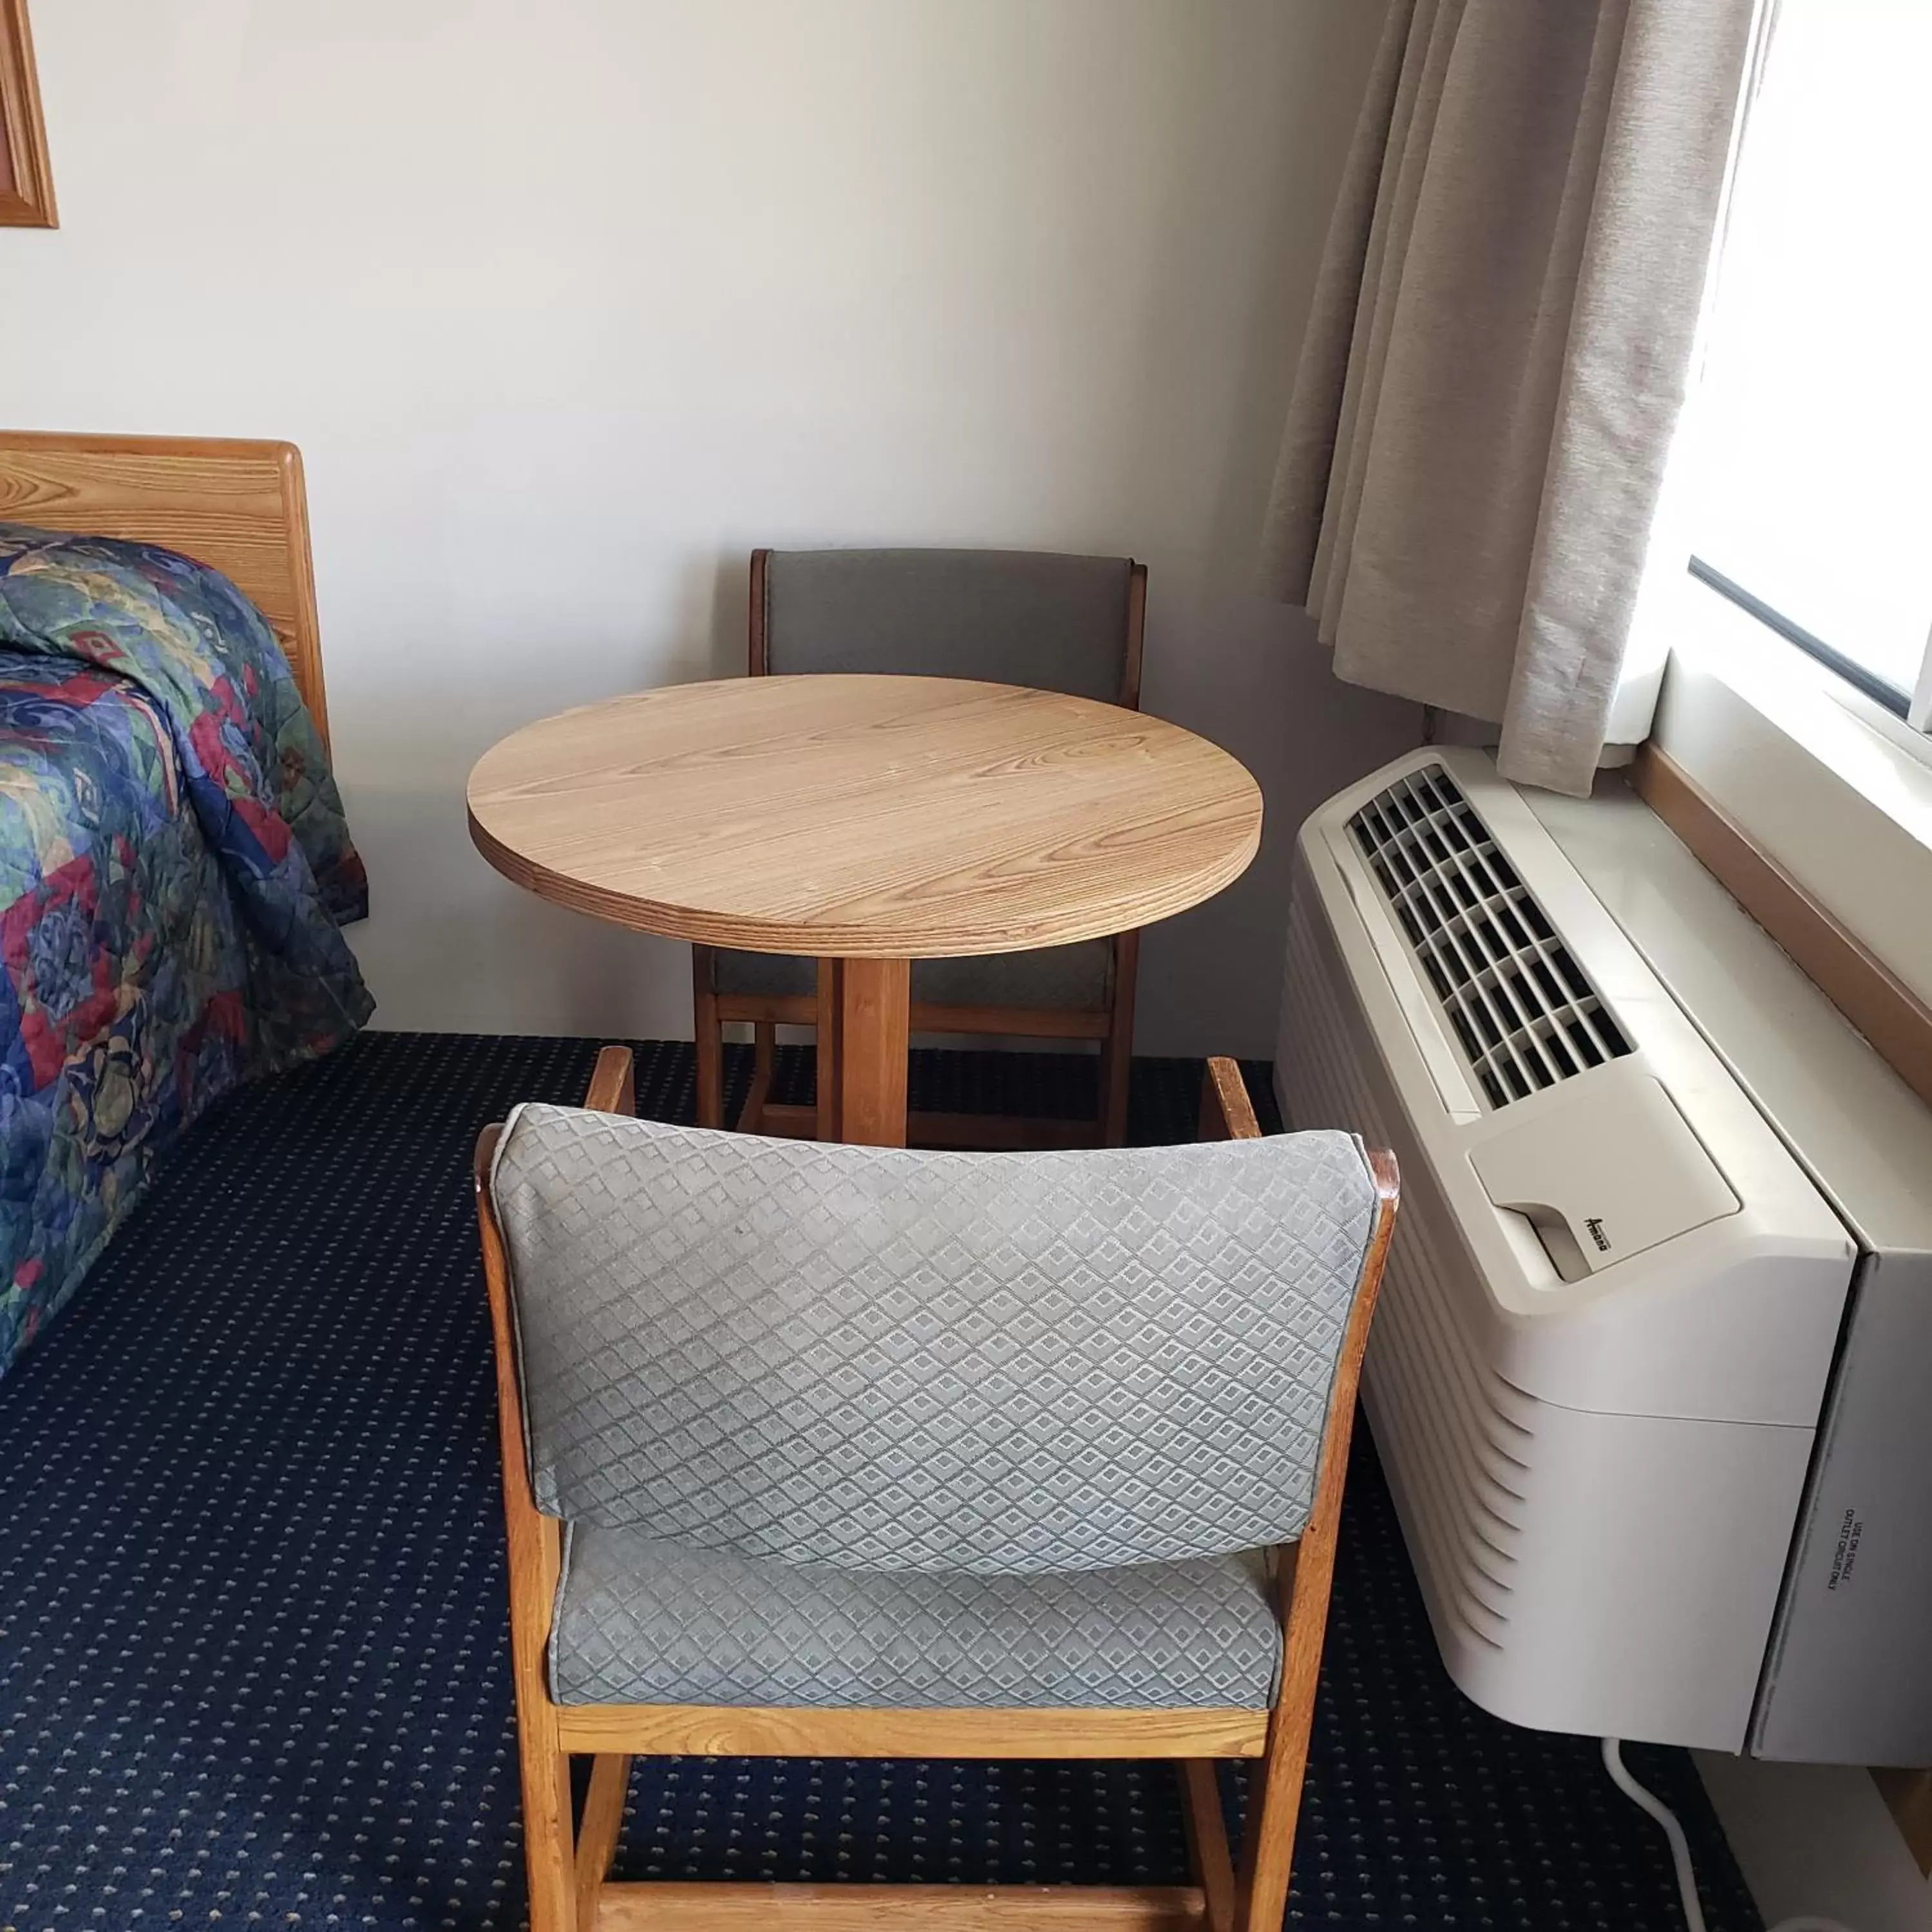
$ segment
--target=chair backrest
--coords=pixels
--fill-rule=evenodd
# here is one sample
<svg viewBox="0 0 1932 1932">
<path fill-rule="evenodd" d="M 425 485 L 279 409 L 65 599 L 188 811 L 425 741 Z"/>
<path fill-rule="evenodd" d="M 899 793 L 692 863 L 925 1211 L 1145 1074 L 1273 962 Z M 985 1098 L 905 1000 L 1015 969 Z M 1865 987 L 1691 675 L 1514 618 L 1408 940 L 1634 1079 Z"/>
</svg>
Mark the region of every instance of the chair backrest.
<svg viewBox="0 0 1932 1932">
<path fill-rule="evenodd" d="M 1019 1573 L 1100 1568 L 1214 1555 L 1293 1540 L 1307 1523 L 1336 1364 L 1377 1220 L 1378 1190 L 1359 1142 L 1329 1132 L 1169 1148 L 1012 1154 L 936 1153 L 774 1140 L 530 1104 L 516 1110 L 499 1144 L 490 1185 L 506 1247 L 532 1487 L 539 1510 L 764 1558 L 859 1569 Z"/>
<path fill-rule="evenodd" d="M 756 551 L 752 562 L 752 668 L 753 674 L 832 672 L 949 676 L 1039 688 L 1138 707 L 1143 572 L 1131 560 L 1028 552 L 931 549 L 834 549 Z"/>
</svg>

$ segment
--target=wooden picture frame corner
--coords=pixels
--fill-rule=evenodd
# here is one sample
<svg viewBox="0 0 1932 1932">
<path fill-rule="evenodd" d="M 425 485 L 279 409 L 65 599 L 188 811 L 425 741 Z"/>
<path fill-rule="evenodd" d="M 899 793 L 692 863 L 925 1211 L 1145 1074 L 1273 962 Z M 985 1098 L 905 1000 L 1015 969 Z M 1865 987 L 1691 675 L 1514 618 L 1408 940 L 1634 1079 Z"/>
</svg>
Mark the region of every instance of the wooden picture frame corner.
<svg viewBox="0 0 1932 1932">
<path fill-rule="evenodd" d="M 26 0 L 0 0 L 0 226 L 55 230 L 59 226 Z"/>
</svg>

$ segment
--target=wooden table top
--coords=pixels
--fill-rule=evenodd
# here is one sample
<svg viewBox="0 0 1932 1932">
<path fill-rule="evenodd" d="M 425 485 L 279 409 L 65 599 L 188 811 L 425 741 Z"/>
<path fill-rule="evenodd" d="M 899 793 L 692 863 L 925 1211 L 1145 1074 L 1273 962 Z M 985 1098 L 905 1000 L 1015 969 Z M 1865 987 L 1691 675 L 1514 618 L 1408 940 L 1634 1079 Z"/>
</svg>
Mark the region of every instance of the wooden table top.
<svg viewBox="0 0 1932 1932">
<path fill-rule="evenodd" d="M 1237 760 L 1198 736 L 1147 715 L 1055 693 L 952 679 L 817 674 L 735 679 L 676 686 L 615 698 L 533 723 L 500 742 L 476 764 L 467 787 L 472 837 L 496 869 L 543 898 L 634 928 L 724 947 L 826 957 L 920 958 L 1019 950 L 1109 935 L 1170 916 L 1208 898 L 1242 873 L 1257 849 L 1263 808 L 1258 786 Z"/>
</svg>

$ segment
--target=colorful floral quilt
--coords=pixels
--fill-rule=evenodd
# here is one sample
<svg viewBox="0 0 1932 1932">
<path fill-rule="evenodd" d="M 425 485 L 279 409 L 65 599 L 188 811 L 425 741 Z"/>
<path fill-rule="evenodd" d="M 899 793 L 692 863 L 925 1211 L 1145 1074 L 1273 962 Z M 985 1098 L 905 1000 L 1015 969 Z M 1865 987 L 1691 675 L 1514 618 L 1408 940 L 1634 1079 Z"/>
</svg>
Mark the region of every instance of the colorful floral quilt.
<svg viewBox="0 0 1932 1932">
<path fill-rule="evenodd" d="M 273 635 L 255 609 L 217 572 L 158 548 L 0 525 L 0 1372 L 68 1299 L 138 1196 L 160 1152 L 180 1129 L 239 1082 L 327 1052 L 359 1028 L 373 1006 L 339 927 L 367 911 L 366 882 L 320 742 Z"/>
</svg>

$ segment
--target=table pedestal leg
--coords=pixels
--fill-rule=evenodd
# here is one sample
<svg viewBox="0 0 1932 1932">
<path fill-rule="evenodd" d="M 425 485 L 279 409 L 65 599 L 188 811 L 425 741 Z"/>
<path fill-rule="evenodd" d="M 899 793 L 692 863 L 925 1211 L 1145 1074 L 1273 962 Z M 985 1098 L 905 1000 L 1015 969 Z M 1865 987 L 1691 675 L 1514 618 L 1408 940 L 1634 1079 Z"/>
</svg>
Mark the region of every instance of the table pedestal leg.
<svg viewBox="0 0 1932 1932">
<path fill-rule="evenodd" d="M 820 959 L 818 963 L 817 1057 L 818 1138 L 867 1144 L 904 1146 L 907 1138 L 907 1084 L 909 1040 L 910 963 L 906 959 Z"/>
</svg>

